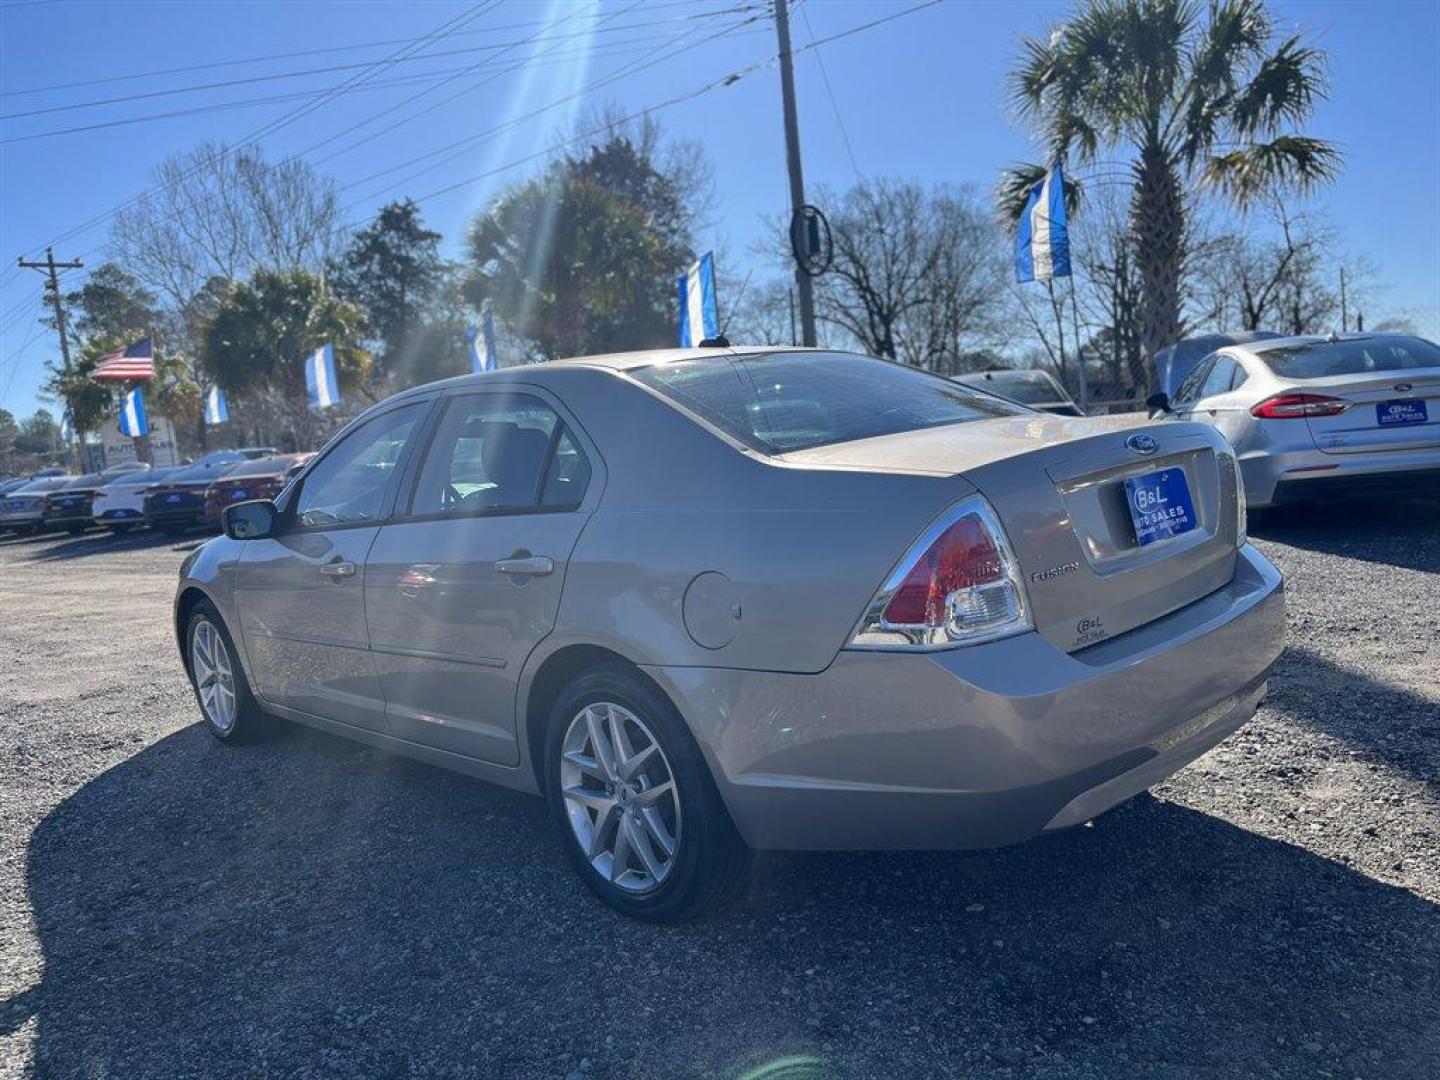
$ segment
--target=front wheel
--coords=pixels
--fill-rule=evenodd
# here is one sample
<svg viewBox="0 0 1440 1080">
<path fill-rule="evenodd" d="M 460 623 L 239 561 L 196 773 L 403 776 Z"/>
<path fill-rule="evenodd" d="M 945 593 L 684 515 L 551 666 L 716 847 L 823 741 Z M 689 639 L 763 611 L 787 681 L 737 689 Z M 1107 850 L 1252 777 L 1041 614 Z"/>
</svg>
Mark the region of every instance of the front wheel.
<svg viewBox="0 0 1440 1080">
<path fill-rule="evenodd" d="M 560 697 L 550 719 L 545 766 L 548 798 L 569 855 L 588 887 L 609 905 L 627 915 L 653 922 L 677 922 L 718 906 L 736 894 L 749 868 L 750 853 L 733 825 L 690 733 L 672 705 L 651 685 L 623 667 L 604 667 L 582 675 Z"/>
<path fill-rule="evenodd" d="M 207 600 L 196 605 L 187 629 L 187 664 L 193 687 L 208 729 L 218 739 L 224 742 L 246 742 L 268 734 L 272 726 L 270 717 L 261 710 L 251 692 L 232 640 L 216 609 Z"/>
</svg>

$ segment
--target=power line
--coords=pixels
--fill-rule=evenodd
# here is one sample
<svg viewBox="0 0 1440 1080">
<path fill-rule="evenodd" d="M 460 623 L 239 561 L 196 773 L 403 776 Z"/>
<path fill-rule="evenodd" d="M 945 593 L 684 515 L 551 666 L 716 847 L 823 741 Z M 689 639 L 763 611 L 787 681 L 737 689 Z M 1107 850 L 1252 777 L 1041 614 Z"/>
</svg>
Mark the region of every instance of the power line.
<svg viewBox="0 0 1440 1080">
<path fill-rule="evenodd" d="M 376 73 L 387 64 L 438 37 L 447 34 L 483 14 L 484 2 L 474 5 L 459 15 L 451 18 L 425 34 L 410 40 L 410 45 L 391 54 L 373 64 Z M 307 115 L 325 101 L 307 106 L 300 106 L 265 124 L 248 135 L 233 147 L 226 148 L 223 153 L 233 153 Z M 62 242 L 88 230 L 136 204 L 162 185 L 153 185 L 108 210 L 66 231 L 51 241 L 51 245 Z M 355 75 L 331 88 L 331 97 L 344 92 L 361 82 L 366 81 L 362 75 Z M 197 166 L 187 176 L 192 176 L 207 162 Z M 499 0 L 492 0 L 491 7 L 497 4 Z"/>
<path fill-rule="evenodd" d="M 857 178 L 863 178 L 863 173 L 858 163 L 837 99 L 830 81 L 822 53 L 817 47 L 814 54 L 822 78 L 822 82 L 827 94 L 851 164 Z M 808 5 L 798 6 L 813 48 L 816 41 L 813 27 L 808 17 Z"/>
<path fill-rule="evenodd" d="M 399 38 L 225 60 L 109 76 L 14 90 L 0 91 L 0 99 L 34 95 L 61 90 L 96 86 L 227 67 L 255 65 L 274 61 L 357 51 L 407 43 L 413 38 Z M 549 20 L 540 19 L 493 26 L 480 30 L 460 30 L 451 35 L 459 37 L 529 28 L 548 24 Z M 693 5 L 696 0 L 670 0 L 664 3 L 647 3 L 647 12 Z M 701 15 L 724 14 L 760 9 L 765 3 L 746 3 Z M 656 22 L 675 21 L 698 17 L 693 15 L 677 15 Z M 59 1 L 55 0 L 28 0 L 34 3 Z"/>
<path fill-rule="evenodd" d="M 0 139 L 0 145 L 32 141 L 57 136 L 80 133 L 196 115 L 259 107 L 269 104 L 310 99 L 328 95 L 331 91 L 326 87 L 223 102 L 216 102 L 135 117 L 121 118 L 72 127 Z M 351 89 L 346 93 L 430 83 L 434 89 L 475 70 L 482 65 L 467 65 L 372 82 Z M 643 48 L 646 38 L 606 43 L 598 48 L 607 50 L 602 55 L 620 55 Z M 553 57 L 559 59 L 596 55 L 594 50 L 582 50 Z M 326 139 L 330 141 L 374 121 L 372 117 Z M 516 71 L 516 65 L 500 69 L 496 77 Z M 402 107 L 413 98 L 385 110 Z"/>
<path fill-rule="evenodd" d="M 684 33 L 662 44 L 630 65 L 630 69 L 612 73 L 570 94 L 503 123 L 444 145 L 405 161 L 351 181 L 340 188 L 345 191 L 441 155 L 448 155 L 433 164 L 380 190 L 386 190 L 427 174 L 452 160 L 489 141 L 502 132 L 535 119 L 543 114 L 604 87 L 618 80 L 648 69 L 663 61 L 658 60 L 640 67 L 635 66 L 657 53 L 665 52 L 665 61 L 703 45 L 710 44 L 755 21 L 758 16 L 734 23 L 699 41 L 676 48 Z"/>
<path fill-rule="evenodd" d="M 190 93 L 272 82 L 369 67 L 371 62 L 350 63 L 159 89 L 114 97 L 55 105 L 22 111 L 0 114 L 0 121 L 12 120 Z M 551 40 L 532 35 L 514 41 L 418 54 L 401 58 L 397 63 L 406 63 L 473 54 L 479 52 L 507 52 L 522 44 Z M 674 17 L 559 35 L 552 40 L 566 40 L 595 33 L 652 28 L 676 21 Z M 641 4 L 637 1 L 609 18 L 628 13 Z M 709 17 L 724 12 L 703 12 L 691 17 Z"/>
<path fill-rule="evenodd" d="M 370 134 L 359 140 L 328 155 L 314 164 L 321 164 L 380 137 L 399 126 L 410 122 L 466 94 L 470 93 L 519 68 L 529 66 L 528 60 L 496 73 L 490 78 L 463 89 L 411 115 Z M 435 86 L 410 97 L 371 117 L 338 133 L 331 135 L 296 155 L 303 158 L 334 141 L 410 104 L 439 87 Z M 625 14 L 639 6 L 642 0 L 636 0 L 628 7 L 607 17 L 612 18 Z M 516 48 L 528 43 L 533 44 L 545 39 L 532 35 L 532 40 L 513 43 L 510 48 Z M 589 34 L 603 29 L 603 20 L 595 26 L 590 28 Z M 467 72 L 481 65 L 473 65 Z M 562 22 L 574 17 L 573 13 Z M 447 84 L 455 79 L 446 79 Z"/>
<path fill-rule="evenodd" d="M 237 151 L 307 115 L 334 97 L 368 81 L 363 73 L 352 76 L 331 88 L 329 94 L 320 101 L 300 106 L 263 125 L 244 138 L 239 144 L 222 149 L 219 153 L 223 156 Z M 411 39 L 406 48 L 397 51 L 372 65 L 371 77 L 395 60 L 464 25 L 489 10 L 484 2 L 476 4 L 417 38 Z M 66 231 L 50 242 L 51 246 L 85 232 L 139 202 L 164 185 L 156 183 L 108 210 Z M 176 182 L 181 182 L 195 175 L 212 162 L 199 162 Z M 103 243 L 81 257 L 87 257 L 103 248 Z M 489 0 L 489 8 L 496 7 L 501 0 Z"/>
</svg>

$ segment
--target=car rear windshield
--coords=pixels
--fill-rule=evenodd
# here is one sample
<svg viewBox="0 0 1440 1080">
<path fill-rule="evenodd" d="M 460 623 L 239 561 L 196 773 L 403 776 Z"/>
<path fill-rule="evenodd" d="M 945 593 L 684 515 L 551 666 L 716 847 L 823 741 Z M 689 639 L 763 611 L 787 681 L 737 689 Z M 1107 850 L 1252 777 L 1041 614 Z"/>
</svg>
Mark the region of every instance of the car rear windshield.
<svg viewBox="0 0 1440 1080">
<path fill-rule="evenodd" d="M 1427 368 L 1440 368 L 1440 347 L 1419 338 L 1378 338 L 1315 343 L 1299 346 L 1267 350 L 1259 354 L 1262 361 L 1279 377 L 1294 379 L 1310 379 Z"/>
<path fill-rule="evenodd" d="M 972 380 L 967 380 L 968 384 L 982 388 L 1023 404 L 1051 403 L 1061 399 L 1061 395 L 1052 382 L 1041 372 L 1029 371 L 994 372 L 986 377 L 977 377 Z"/>
<path fill-rule="evenodd" d="M 294 462 L 291 458 L 264 457 L 239 463 L 226 474 L 226 478 L 231 479 L 248 476 L 283 475 Z"/>
<path fill-rule="evenodd" d="M 1021 409 L 977 393 L 951 381 L 906 366 L 850 353 L 779 352 L 676 361 L 630 372 L 635 379 L 695 413 L 740 442 L 768 454 L 780 454 L 818 446 L 1021 413 Z"/>
</svg>

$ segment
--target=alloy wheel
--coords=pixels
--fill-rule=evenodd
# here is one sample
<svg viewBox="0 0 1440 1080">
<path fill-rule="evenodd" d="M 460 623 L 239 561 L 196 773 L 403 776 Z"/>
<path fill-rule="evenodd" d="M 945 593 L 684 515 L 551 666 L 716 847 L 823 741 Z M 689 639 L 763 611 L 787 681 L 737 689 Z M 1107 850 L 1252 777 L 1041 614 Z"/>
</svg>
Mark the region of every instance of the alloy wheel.
<svg viewBox="0 0 1440 1080">
<path fill-rule="evenodd" d="M 629 894 L 653 892 L 665 881 L 674 867 L 681 836 L 681 808 L 674 773 L 654 733 L 635 713 L 617 703 L 602 701 L 587 705 L 570 721 L 561 749 L 560 784 L 570 827 L 589 864 L 603 879 Z"/>
<path fill-rule="evenodd" d="M 192 637 L 191 660 L 194 680 L 206 718 L 219 733 L 226 734 L 234 727 L 237 716 L 237 701 L 232 662 L 223 638 L 213 623 L 204 618 L 195 624 Z"/>
</svg>

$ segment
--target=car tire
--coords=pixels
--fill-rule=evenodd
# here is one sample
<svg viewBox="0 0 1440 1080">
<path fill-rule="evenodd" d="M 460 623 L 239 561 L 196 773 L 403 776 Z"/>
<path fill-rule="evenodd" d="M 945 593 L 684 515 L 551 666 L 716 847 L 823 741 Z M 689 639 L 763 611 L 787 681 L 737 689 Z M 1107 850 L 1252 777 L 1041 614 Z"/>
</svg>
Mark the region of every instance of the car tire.
<svg viewBox="0 0 1440 1080">
<path fill-rule="evenodd" d="M 185 534 L 188 530 L 188 526 L 176 524 L 163 524 L 158 526 L 159 531 L 168 538 L 177 538 Z"/>
<path fill-rule="evenodd" d="M 71 525 L 66 527 L 67 533 L 72 536 L 80 536 L 85 532 L 86 527 L 82 525 Z"/>
<path fill-rule="evenodd" d="M 118 524 L 108 526 L 113 535 L 120 536 L 130 532 L 133 526 L 129 524 Z"/>
<path fill-rule="evenodd" d="M 624 914 L 649 922 L 679 922 L 715 909 L 734 898 L 746 879 L 752 856 L 732 822 L 701 753 L 676 709 L 654 685 L 621 665 L 606 665 L 586 671 L 562 692 L 549 717 L 544 762 L 546 796 L 567 853 L 586 885 L 605 903 Z M 609 749 L 616 744 L 612 723 L 619 723 L 623 762 L 594 751 L 594 722 Z"/>
<path fill-rule="evenodd" d="M 275 720 L 260 708 L 251 691 L 232 638 L 214 606 L 208 601 L 200 601 L 194 608 L 186 628 L 185 645 L 186 668 L 206 727 L 215 738 L 226 743 L 252 742 L 274 732 Z"/>
</svg>

